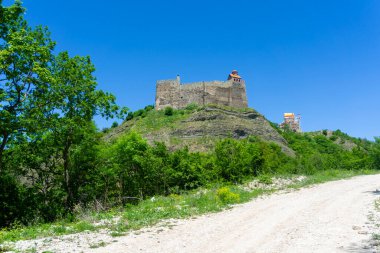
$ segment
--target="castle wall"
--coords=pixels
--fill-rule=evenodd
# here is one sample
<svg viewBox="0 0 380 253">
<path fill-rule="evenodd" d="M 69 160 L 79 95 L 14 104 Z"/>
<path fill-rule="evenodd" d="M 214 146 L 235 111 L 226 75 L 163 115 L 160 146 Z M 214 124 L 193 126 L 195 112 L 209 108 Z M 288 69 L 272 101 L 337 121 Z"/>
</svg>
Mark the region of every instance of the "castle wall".
<svg viewBox="0 0 380 253">
<path fill-rule="evenodd" d="M 186 84 L 180 84 L 179 77 L 175 80 L 165 80 L 157 82 L 156 93 L 156 109 L 159 110 L 169 106 L 178 109 L 186 107 L 189 104 L 194 103 L 199 105 L 216 104 L 241 108 L 245 108 L 248 106 L 247 101 L 245 83 L 243 79 L 239 82 L 234 82 L 233 80 L 222 82 L 224 81 L 220 81 L 198 82 Z"/>
<path fill-rule="evenodd" d="M 170 106 L 174 108 L 178 108 L 178 99 L 180 96 L 179 92 L 180 86 L 179 80 L 164 80 L 160 81 L 157 81 L 156 90 L 156 109 L 161 109 L 165 107 Z"/>
</svg>

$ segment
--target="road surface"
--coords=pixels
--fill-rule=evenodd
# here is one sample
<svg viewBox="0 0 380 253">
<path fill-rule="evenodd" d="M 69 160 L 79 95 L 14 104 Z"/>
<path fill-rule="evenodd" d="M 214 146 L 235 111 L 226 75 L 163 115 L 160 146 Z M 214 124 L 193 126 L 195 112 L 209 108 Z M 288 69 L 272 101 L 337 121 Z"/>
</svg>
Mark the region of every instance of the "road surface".
<svg viewBox="0 0 380 253">
<path fill-rule="evenodd" d="M 163 228 L 156 227 L 148 229 L 141 233 L 133 233 L 123 237 L 116 237 L 118 241 L 97 249 L 91 249 L 90 252 L 110 252 L 114 253 L 123 252 L 192 252 L 247 252 L 251 253 L 278 252 L 303 252 L 376 252 L 375 248 L 368 247 L 372 231 L 368 216 L 373 211 L 375 199 L 379 198 L 376 193 L 376 189 L 380 187 L 380 175 L 370 175 L 357 177 L 347 180 L 334 181 L 295 191 L 267 196 L 219 213 L 202 216 L 197 218 L 177 221 L 175 226 Z"/>
</svg>

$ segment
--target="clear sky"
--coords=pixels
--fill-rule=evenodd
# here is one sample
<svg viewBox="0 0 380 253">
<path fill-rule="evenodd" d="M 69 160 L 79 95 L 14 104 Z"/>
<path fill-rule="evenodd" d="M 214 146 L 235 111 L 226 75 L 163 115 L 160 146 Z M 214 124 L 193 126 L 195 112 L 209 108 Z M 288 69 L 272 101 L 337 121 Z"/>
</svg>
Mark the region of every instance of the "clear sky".
<svg viewBox="0 0 380 253">
<path fill-rule="evenodd" d="M 40 0 L 23 0 L 27 11 L 26 18 L 32 26 L 41 24 L 49 27 L 53 39 L 58 42 L 57 51 L 68 50 L 71 55 L 90 55 L 97 69 L 96 74 L 100 88 L 115 94 L 119 104 L 135 110 L 155 102 L 155 80 L 173 78 L 179 73 L 183 82 L 215 80 L 224 80 L 232 69 L 237 69 L 242 77 L 246 80 L 249 105 L 265 115 L 269 120 L 280 123 L 284 112 L 293 112 L 302 114 L 302 126 L 304 131 L 327 129 L 339 129 L 353 136 L 371 139 L 380 134 L 380 0 L 276 0 L 218 1 L 196 0 L 187 1 L 175 0 L 170 1 L 126 0 L 100 1 L 96 0 L 68 0 L 62 1 Z M 98 118 L 97 123 L 100 129 L 112 123 Z M 6 5 L 14 1 L 5 0 Z"/>
</svg>

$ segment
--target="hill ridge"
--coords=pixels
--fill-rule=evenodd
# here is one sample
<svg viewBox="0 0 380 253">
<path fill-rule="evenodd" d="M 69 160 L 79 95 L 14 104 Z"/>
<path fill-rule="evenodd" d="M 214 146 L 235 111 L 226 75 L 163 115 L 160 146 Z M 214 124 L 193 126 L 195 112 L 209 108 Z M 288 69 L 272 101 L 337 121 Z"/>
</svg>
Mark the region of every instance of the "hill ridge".
<svg viewBox="0 0 380 253">
<path fill-rule="evenodd" d="M 165 111 L 157 111 L 151 110 L 144 116 L 140 116 L 131 120 L 126 121 L 122 124 L 108 133 L 105 138 L 108 140 L 116 139 L 120 134 L 133 130 L 141 134 L 151 145 L 155 142 L 164 142 L 172 151 L 187 146 L 191 152 L 205 152 L 210 151 L 218 140 L 225 138 L 243 139 L 252 136 L 258 137 L 264 141 L 273 142 L 280 146 L 283 152 L 291 156 L 295 155 L 294 151 L 289 147 L 287 142 L 269 122 L 262 114 L 251 108 L 235 108 L 216 105 L 208 105 L 204 107 L 197 107 L 192 109 L 174 110 L 174 115 L 165 115 Z"/>
</svg>

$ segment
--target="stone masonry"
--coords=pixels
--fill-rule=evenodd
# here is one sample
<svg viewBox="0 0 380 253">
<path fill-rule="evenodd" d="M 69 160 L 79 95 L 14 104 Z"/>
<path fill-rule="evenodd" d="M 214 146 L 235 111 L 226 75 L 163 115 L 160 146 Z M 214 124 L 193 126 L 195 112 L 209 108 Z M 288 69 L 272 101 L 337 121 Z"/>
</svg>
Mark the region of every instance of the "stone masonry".
<svg viewBox="0 0 380 253">
<path fill-rule="evenodd" d="M 239 108 L 244 108 L 248 107 L 245 82 L 240 77 L 235 70 L 228 76 L 228 81 L 204 81 L 185 84 L 181 84 L 179 76 L 175 79 L 171 80 L 158 80 L 156 86 L 156 96 L 155 107 L 157 111 L 169 106 L 178 109 L 183 108 L 192 103 L 203 106 L 209 104 L 215 104 L 229 106 Z"/>
</svg>

